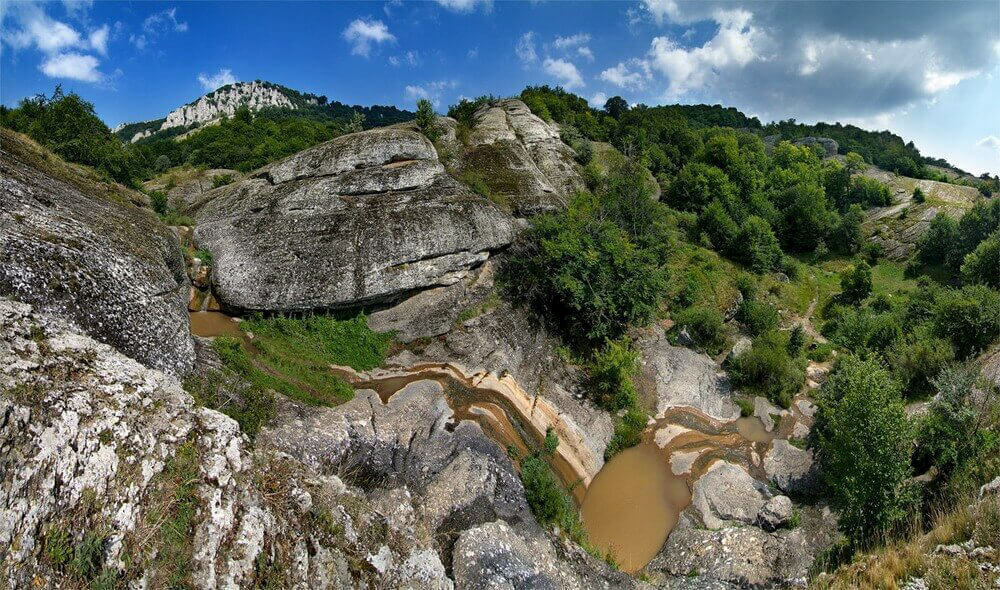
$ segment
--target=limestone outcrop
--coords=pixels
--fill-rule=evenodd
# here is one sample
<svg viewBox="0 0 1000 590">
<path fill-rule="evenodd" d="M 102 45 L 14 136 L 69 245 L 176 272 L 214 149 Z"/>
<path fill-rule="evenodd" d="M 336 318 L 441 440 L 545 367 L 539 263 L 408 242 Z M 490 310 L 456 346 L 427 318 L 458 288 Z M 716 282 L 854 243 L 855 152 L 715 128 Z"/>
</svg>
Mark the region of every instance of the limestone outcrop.
<svg viewBox="0 0 1000 590">
<path fill-rule="evenodd" d="M 147 211 L 104 195 L 85 192 L 64 179 L 48 175 L 24 161 L 15 137 L 0 149 L 0 296 L 35 304 L 42 309 L 69 318 L 91 336 L 152 367 L 178 375 L 190 370 L 194 356 L 186 309 L 189 289 L 182 256 L 176 237 Z"/>
<path fill-rule="evenodd" d="M 233 116 L 238 108 L 245 107 L 255 111 L 267 107 L 273 107 L 294 109 L 298 106 L 275 85 L 264 82 L 256 81 L 230 84 L 201 97 L 196 101 L 173 110 L 167 116 L 160 130 L 203 123 L 226 116 Z M 138 140 L 133 137 L 133 142 Z"/>
<path fill-rule="evenodd" d="M 192 210 L 198 222 L 194 241 L 214 255 L 213 281 L 215 293 L 224 306 L 241 310 L 290 311 L 349 307 L 398 300 L 419 290 L 454 284 L 512 241 L 519 224 L 493 203 L 473 193 L 446 173 L 432 144 L 420 134 L 404 128 L 382 128 L 343 136 L 299 153 L 263 169 L 245 180 L 210 191 Z"/>
<path fill-rule="evenodd" d="M 516 99 L 507 99 L 483 106 L 473 115 L 473 124 L 462 144 L 455 147 L 460 153 L 458 168 L 460 174 L 476 177 L 488 187 L 491 194 L 499 200 L 507 201 L 517 214 L 526 215 L 564 207 L 573 193 L 585 188 L 573 150 L 561 141 L 557 126 L 547 123 L 532 113 L 525 103 Z"/>
</svg>

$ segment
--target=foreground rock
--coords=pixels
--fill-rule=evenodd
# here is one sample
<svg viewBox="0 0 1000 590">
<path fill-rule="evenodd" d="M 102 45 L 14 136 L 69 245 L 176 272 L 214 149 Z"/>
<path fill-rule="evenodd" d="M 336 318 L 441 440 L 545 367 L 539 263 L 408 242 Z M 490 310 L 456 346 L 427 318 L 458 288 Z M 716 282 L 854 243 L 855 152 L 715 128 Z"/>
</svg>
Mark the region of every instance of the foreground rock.
<svg viewBox="0 0 1000 590">
<path fill-rule="evenodd" d="M 246 180 L 215 190 L 192 210 L 198 222 L 194 241 L 212 253 L 214 288 L 223 305 L 242 310 L 285 311 L 348 307 L 395 300 L 418 290 L 454 284 L 512 240 L 518 226 L 511 217 L 496 206 L 447 175 L 430 141 L 416 132 L 399 128 L 383 128 L 343 136 L 299 153 L 262 170 Z"/>
<path fill-rule="evenodd" d="M 84 192 L 74 185 L 48 175 L 25 162 L 18 140 L 5 136 L 0 156 L 0 295 L 39 305 L 43 309 L 70 318 L 91 336 L 148 365 L 178 375 L 190 370 L 194 357 L 187 316 L 188 281 L 185 275 L 184 261 L 175 236 L 155 220 L 149 212 L 96 194 Z"/>
</svg>

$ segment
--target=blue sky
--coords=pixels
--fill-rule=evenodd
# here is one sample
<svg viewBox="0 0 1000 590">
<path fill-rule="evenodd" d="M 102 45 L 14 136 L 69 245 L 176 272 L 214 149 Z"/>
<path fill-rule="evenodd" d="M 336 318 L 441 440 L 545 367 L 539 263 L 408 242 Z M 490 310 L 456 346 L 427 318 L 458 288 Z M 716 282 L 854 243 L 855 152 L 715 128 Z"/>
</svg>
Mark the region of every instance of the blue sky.
<svg viewBox="0 0 1000 590">
<path fill-rule="evenodd" d="M 159 117 L 221 84 L 237 80 L 264 79 L 352 104 L 393 104 L 411 109 L 417 98 L 429 97 L 442 111 L 463 96 L 515 94 L 528 83 L 560 84 L 597 104 L 617 93 L 633 103 L 655 104 L 708 102 L 734 106 L 765 121 L 792 117 L 804 122 L 840 120 L 872 129 L 889 129 L 915 142 L 924 154 L 945 158 L 970 171 L 1000 173 L 1000 3 L 686 2 L 663 0 L 628 2 L 485 2 L 481 0 L 346 2 L 28 2 L 0 0 L 0 101 L 7 105 L 60 84 L 94 103 L 99 115 L 110 125 Z"/>
</svg>

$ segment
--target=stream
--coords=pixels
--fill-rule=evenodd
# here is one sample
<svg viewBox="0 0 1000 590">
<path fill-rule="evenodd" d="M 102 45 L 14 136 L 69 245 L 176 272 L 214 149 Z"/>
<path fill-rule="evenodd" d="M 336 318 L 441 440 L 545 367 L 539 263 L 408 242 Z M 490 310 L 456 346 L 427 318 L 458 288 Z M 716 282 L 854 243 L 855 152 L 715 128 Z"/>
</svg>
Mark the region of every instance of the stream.
<svg viewBox="0 0 1000 590">
<path fill-rule="evenodd" d="M 677 522 L 681 512 L 690 504 L 692 486 L 716 461 L 723 460 L 742 465 L 757 479 L 766 480 L 761 461 L 775 436 L 756 416 L 720 422 L 691 407 L 670 408 L 647 426 L 640 444 L 621 452 L 602 465 L 581 435 L 561 419 L 559 410 L 543 397 L 526 393 L 511 376 L 469 371 L 454 363 L 422 363 L 401 369 L 377 369 L 360 373 L 348 367 L 331 367 L 331 372 L 345 379 L 356 390 L 374 390 L 383 404 L 409 384 L 429 379 L 440 384 L 453 415 L 446 428 L 453 429 L 461 420 L 472 420 L 503 448 L 516 451 L 521 458 L 542 446 L 547 429 L 553 428 L 561 441 L 549 463 L 578 505 L 590 542 L 603 553 L 611 553 L 623 571 L 632 573 L 642 568 L 657 554 Z M 191 312 L 191 331 L 198 336 L 244 335 L 237 322 L 221 312 Z"/>
</svg>

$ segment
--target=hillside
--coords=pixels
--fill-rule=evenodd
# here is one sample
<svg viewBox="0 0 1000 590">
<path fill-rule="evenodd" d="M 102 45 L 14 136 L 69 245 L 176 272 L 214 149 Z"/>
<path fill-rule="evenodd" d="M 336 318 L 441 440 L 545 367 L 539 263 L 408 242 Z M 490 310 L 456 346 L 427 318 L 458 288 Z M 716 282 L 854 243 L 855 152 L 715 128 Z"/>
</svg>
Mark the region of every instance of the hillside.
<svg viewBox="0 0 1000 590">
<path fill-rule="evenodd" d="M 365 116 L 365 127 L 388 125 L 412 119 L 413 113 L 390 106 L 348 106 L 336 101 L 329 102 L 326 96 L 299 92 L 278 84 L 257 80 L 226 85 L 170 112 L 163 118 L 142 122 L 123 124 L 114 129 L 114 133 L 125 142 L 151 141 L 173 137 L 203 126 L 212 124 L 224 117 L 231 117 L 242 107 L 254 112 L 269 110 L 275 115 L 313 119 L 348 120 L 356 112 Z"/>
</svg>

